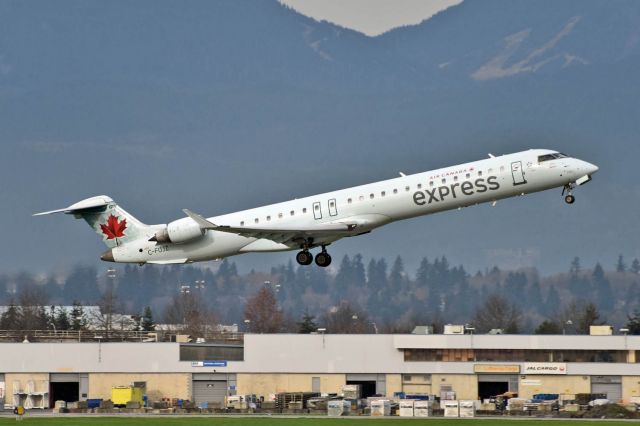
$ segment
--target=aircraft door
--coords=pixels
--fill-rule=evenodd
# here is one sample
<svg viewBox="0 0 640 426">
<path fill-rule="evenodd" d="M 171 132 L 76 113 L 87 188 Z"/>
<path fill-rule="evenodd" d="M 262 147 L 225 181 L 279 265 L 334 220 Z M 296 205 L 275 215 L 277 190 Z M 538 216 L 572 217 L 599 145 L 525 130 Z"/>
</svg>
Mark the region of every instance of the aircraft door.
<svg viewBox="0 0 640 426">
<path fill-rule="evenodd" d="M 313 211 L 314 219 L 319 220 L 317 219 L 322 219 L 322 214 L 321 203 L 319 202 L 314 202 L 313 205 Z"/>
<path fill-rule="evenodd" d="M 328 202 L 328 208 L 330 216 L 337 216 L 337 206 L 336 199 L 330 199 Z"/>
<path fill-rule="evenodd" d="M 513 186 L 517 185 L 526 184 L 527 182 L 524 175 L 524 172 L 521 161 L 511 162 L 511 170 L 513 181 Z"/>
</svg>

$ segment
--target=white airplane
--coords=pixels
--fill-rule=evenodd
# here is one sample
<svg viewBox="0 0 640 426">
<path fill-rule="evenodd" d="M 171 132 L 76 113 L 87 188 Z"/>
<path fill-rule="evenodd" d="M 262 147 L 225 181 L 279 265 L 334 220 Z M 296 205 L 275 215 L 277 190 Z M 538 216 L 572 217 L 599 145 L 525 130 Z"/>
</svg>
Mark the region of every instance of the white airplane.
<svg viewBox="0 0 640 426">
<path fill-rule="evenodd" d="M 392 222 L 448 210 L 456 209 L 549 189 L 562 187 L 565 200 L 569 205 L 576 201 L 572 192 L 575 187 L 590 182 L 592 174 L 598 170 L 597 166 L 552 150 L 535 149 L 496 157 L 490 154 L 487 159 L 411 175 L 400 173 L 400 177 L 214 217 L 206 218 L 188 210 L 183 210 L 187 216 L 167 224 L 151 225 L 143 224 L 119 206 L 108 196 L 97 196 L 80 201 L 66 208 L 35 214 L 67 213 L 86 220 L 109 248 L 101 257 L 102 261 L 146 264 L 172 264 L 214 260 L 249 252 L 269 252 L 297 250 L 296 260 L 301 265 L 310 265 L 314 258 L 309 250 L 318 247 L 322 250 L 315 255 L 315 263 L 324 268 L 332 262 L 325 247 L 342 238 L 360 235 Z"/>
</svg>

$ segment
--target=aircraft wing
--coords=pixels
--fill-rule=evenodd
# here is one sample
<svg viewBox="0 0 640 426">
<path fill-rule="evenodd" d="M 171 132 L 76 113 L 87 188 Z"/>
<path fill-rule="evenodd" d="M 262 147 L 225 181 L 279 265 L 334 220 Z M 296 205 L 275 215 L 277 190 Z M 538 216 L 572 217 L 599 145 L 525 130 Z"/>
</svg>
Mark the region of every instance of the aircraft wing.
<svg viewBox="0 0 640 426">
<path fill-rule="evenodd" d="M 226 232 L 252 238 L 264 239 L 268 239 L 278 243 L 287 244 L 292 242 L 296 243 L 301 240 L 311 239 L 318 240 L 329 237 L 342 236 L 347 236 L 357 227 L 357 223 L 344 223 L 320 224 L 315 226 L 305 227 L 238 227 L 214 224 L 203 217 L 187 209 L 182 210 L 203 229 L 208 229 L 222 232 Z"/>
</svg>

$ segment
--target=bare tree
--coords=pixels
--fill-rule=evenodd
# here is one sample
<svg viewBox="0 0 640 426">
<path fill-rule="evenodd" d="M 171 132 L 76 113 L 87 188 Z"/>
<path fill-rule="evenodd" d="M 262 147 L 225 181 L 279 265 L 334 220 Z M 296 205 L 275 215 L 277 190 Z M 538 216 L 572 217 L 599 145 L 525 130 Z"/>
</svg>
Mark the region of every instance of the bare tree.
<svg viewBox="0 0 640 426">
<path fill-rule="evenodd" d="M 215 316 L 206 305 L 201 297 L 190 292 L 176 294 L 165 312 L 165 321 L 170 324 L 179 324 L 182 332 L 191 336 L 192 338 L 205 337 L 208 331 L 212 331 L 215 327 L 217 323 Z"/>
<path fill-rule="evenodd" d="M 269 287 L 265 286 L 258 291 L 255 295 L 248 300 L 245 306 L 245 321 L 248 325 L 248 331 L 255 333 L 277 333 L 281 331 L 283 326 L 283 316 L 278 306 L 274 291 Z"/>
<path fill-rule="evenodd" d="M 509 302 L 506 298 L 497 294 L 492 294 L 486 300 L 483 305 L 477 309 L 474 319 L 474 326 L 480 332 L 487 332 L 493 329 L 502 329 L 505 333 L 512 334 L 516 334 L 520 332 L 521 313 L 515 304 Z"/>
<path fill-rule="evenodd" d="M 324 315 L 323 320 L 328 333 L 341 334 L 361 334 L 374 332 L 374 324 L 370 321 L 366 312 L 358 310 L 348 302 L 342 302 L 340 305 L 331 309 Z"/>
</svg>

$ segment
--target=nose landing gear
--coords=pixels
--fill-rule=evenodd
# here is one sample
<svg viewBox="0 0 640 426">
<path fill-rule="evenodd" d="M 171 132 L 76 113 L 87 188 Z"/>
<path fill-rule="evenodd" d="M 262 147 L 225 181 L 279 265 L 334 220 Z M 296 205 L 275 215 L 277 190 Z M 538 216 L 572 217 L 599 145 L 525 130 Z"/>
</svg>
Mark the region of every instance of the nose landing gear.
<svg viewBox="0 0 640 426">
<path fill-rule="evenodd" d="M 571 183 L 569 183 L 565 185 L 563 189 L 562 194 L 564 197 L 565 202 L 568 204 L 573 204 L 575 201 L 575 197 L 572 193 L 572 191 L 575 186 L 575 184 Z M 566 191 L 567 195 L 564 195 Z"/>
</svg>

